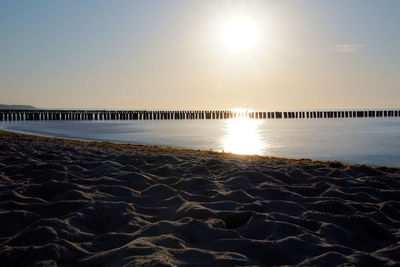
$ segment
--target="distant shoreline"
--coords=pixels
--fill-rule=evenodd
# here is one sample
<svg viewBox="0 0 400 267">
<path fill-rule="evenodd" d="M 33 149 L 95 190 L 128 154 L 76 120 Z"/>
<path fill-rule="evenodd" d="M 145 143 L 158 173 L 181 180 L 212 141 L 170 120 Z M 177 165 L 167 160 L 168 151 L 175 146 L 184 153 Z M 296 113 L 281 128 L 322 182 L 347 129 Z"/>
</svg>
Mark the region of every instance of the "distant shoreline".
<svg viewBox="0 0 400 267">
<path fill-rule="evenodd" d="M 0 110 L 36 110 L 39 109 L 31 105 L 14 105 L 0 104 Z"/>
</svg>

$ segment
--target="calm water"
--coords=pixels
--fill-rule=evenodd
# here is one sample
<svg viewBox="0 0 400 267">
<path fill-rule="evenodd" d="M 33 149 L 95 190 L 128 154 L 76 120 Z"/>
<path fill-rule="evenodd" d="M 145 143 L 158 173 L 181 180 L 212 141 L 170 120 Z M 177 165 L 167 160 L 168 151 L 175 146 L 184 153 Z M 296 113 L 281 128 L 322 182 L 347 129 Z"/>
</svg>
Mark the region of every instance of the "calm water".
<svg viewBox="0 0 400 267">
<path fill-rule="evenodd" d="M 90 140 L 105 140 L 141 144 L 148 144 L 230 152 L 244 154 L 252 154 L 298 158 L 307 158 L 323 160 L 338 160 L 346 162 L 396 167 L 400 167 L 400 118 L 359 118 L 358 119 L 300 120 L 253 120 L 247 119 L 213 120 L 161 121 L 40 121 L 0 122 L 0 128 L 40 135 Z"/>
</svg>

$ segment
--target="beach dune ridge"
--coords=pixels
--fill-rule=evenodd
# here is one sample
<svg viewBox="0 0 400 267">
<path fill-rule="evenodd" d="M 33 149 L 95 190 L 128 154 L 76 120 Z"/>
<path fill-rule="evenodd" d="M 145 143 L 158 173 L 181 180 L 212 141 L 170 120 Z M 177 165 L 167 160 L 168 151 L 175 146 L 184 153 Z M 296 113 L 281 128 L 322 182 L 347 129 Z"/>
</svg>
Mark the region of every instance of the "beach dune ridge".
<svg viewBox="0 0 400 267">
<path fill-rule="evenodd" d="M 129 265 L 160 265 L 167 266 L 190 265 L 228 266 L 247 265 L 338 265 L 343 264 L 363 266 L 400 264 L 400 170 L 329 162 L 235 155 L 231 154 L 104 142 L 91 142 L 31 136 L 0 131 L 0 266 L 49 265 L 73 266 L 86 265 L 116 266 Z"/>
</svg>

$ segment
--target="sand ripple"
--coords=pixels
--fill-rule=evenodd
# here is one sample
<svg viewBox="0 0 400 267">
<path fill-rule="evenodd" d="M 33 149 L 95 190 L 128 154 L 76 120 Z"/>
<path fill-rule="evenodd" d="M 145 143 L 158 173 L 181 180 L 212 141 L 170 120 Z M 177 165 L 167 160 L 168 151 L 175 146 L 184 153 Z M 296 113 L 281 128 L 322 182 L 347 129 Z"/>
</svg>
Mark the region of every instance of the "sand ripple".
<svg viewBox="0 0 400 267">
<path fill-rule="evenodd" d="M 363 266 L 400 265 L 400 172 L 360 166 L 262 158 L 137 146 L 89 143 L 22 136 L 1 132 L 0 139 L 0 266 L 53 265 L 93 265 L 110 266 L 133 265 L 229 265 L 338 265 L 343 264 Z"/>
</svg>

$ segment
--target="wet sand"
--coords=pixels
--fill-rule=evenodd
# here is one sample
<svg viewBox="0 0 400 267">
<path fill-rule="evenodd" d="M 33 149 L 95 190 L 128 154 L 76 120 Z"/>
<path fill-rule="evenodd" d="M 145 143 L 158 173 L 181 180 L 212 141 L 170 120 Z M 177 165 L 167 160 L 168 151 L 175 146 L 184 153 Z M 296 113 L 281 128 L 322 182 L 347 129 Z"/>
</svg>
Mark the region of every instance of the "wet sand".
<svg viewBox="0 0 400 267">
<path fill-rule="evenodd" d="M 337 162 L 323 162 L 252 156 L 246 156 L 200 151 L 99 142 L 90 142 L 30 136 L 0 131 L 0 266 L 50 265 L 81 266 L 161 265 L 166 266 L 191 265 L 211 266 L 258 265 L 338 265 L 343 264 L 363 266 L 400 265 L 400 173 L 398 169 L 376 168 L 359 165 L 348 165 Z"/>
</svg>

